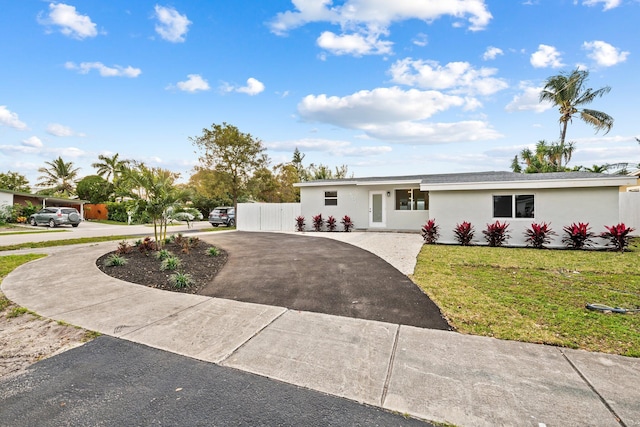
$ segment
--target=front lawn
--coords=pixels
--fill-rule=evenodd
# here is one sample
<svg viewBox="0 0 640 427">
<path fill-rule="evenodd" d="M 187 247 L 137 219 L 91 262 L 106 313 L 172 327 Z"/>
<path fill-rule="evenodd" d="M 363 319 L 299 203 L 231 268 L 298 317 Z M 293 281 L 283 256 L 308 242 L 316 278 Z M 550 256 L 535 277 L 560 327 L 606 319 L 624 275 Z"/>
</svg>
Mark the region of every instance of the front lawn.
<svg viewBox="0 0 640 427">
<path fill-rule="evenodd" d="M 630 309 L 640 308 L 640 248 L 632 244 L 633 251 L 624 253 L 596 251 L 542 250 L 519 248 L 468 247 L 441 245 L 425 245 L 420 253 L 413 279 L 438 305 L 452 326 L 461 333 L 489 336 L 504 339 L 555 345 L 636 357 L 640 357 L 640 313 L 608 314 L 587 310 L 584 306 L 590 302 Z"/>
</svg>

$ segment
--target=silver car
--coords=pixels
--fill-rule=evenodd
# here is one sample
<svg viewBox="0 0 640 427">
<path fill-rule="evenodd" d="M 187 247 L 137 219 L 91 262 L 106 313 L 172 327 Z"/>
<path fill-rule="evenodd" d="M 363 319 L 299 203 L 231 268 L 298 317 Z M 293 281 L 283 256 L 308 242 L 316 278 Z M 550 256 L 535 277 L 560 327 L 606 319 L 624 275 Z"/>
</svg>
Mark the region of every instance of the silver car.
<svg viewBox="0 0 640 427">
<path fill-rule="evenodd" d="M 209 221 L 214 228 L 220 225 L 224 225 L 230 227 L 235 226 L 235 209 L 232 207 L 217 207 L 209 213 Z"/>
<path fill-rule="evenodd" d="M 60 225 L 69 224 L 74 227 L 78 226 L 81 220 L 80 214 L 75 208 L 61 207 L 47 207 L 30 216 L 29 221 L 32 226 L 42 225 L 46 225 L 53 228 Z"/>
</svg>

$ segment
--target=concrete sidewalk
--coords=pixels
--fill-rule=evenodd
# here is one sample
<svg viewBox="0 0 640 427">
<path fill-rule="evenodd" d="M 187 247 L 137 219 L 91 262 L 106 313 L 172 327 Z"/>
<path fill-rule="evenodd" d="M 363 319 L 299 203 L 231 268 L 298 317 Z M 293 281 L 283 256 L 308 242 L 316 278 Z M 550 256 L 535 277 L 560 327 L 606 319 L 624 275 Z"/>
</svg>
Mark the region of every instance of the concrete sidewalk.
<svg viewBox="0 0 640 427">
<path fill-rule="evenodd" d="M 234 368 L 436 422 L 446 422 L 462 426 L 526 425 L 535 426 L 575 425 L 612 426 L 640 426 L 640 360 L 631 358 L 431 330 L 387 323 L 290 310 L 284 308 L 162 291 L 117 280 L 103 274 L 95 265 L 96 258 L 113 249 L 113 241 L 54 253 L 50 256 L 21 266 L 4 279 L 1 289 L 9 299 L 44 316 L 175 353 Z M 366 248 L 367 237 L 354 234 L 353 238 Z M 388 234 L 388 245 L 393 246 L 393 234 Z"/>
</svg>

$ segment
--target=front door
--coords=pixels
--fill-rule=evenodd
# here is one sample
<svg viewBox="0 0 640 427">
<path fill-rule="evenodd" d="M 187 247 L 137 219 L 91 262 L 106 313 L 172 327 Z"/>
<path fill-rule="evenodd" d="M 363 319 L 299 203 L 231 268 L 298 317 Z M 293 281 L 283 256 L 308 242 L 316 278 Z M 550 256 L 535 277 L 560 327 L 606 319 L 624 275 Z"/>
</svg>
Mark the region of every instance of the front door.
<svg viewBox="0 0 640 427">
<path fill-rule="evenodd" d="M 370 191 L 369 210 L 369 227 L 375 228 L 386 227 L 385 202 L 384 192 L 380 191 Z"/>
</svg>

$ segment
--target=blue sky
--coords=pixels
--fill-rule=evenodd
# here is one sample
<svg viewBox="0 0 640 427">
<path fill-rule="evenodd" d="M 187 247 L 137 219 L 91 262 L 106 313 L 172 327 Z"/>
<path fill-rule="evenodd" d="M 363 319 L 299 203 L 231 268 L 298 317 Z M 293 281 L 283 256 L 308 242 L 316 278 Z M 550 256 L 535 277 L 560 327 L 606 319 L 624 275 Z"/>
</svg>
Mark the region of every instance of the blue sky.
<svg viewBox="0 0 640 427">
<path fill-rule="evenodd" d="M 18 171 L 37 183 L 38 168 L 59 156 L 81 168 L 80 176 L 96 173 L 91 166 L 101 153 L 133 159 L 181 173 L 186 180 L 199 156 L 188 138 L 202 135 L 202 129 L 225 122 L 263 141 L 273 165 L 290 160 L 296 146 L 306 155 L 305 164 L 346 165 L 356 177 L 497 170 L 509 170 L 513 156 L 539 140 L 556 141 L 559 135 L 557 109 L 537 101 L 545 78 L 578 67 L 590 70 L 589 88 L 611 87 L 612 91 L 589 106 L 609 113 L 615 120 L 613 129 L 606 135 L 575 119 L 566 137 L 578 145 L 570 166 L 640 161 L 638 110 L 640 89 L 638 40 L 639 0 L 367 0 L 173 1 L 169 2 L 0 0 L 0 138 L 0 172 Z"/>
</svg>

